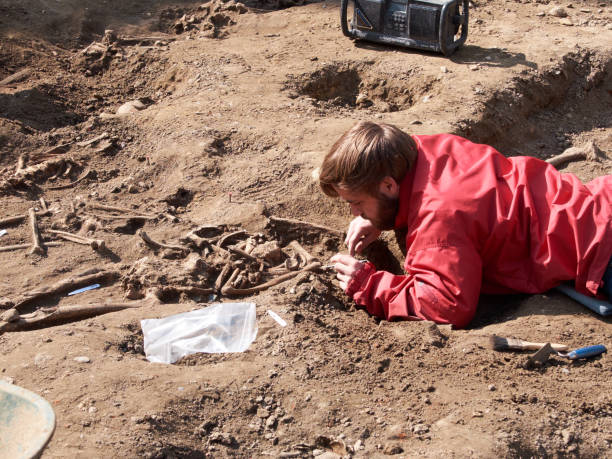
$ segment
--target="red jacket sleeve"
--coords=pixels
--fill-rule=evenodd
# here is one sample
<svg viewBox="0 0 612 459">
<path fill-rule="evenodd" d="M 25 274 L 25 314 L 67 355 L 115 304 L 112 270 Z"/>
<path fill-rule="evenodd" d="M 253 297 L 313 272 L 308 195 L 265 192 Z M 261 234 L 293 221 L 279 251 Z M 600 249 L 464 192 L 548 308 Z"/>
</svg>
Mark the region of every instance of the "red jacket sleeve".
<svg viewBox="0 0 612 459">
<path fill-rule="evenodd" d="M 384 271 L 366 271 L 369 275 L 364 278 L 352 296 L 355 302 L 365 307 L 373 315 L 389 320 L 399 319 L 428 320 L 443 324 L 451 324 L 458 328 L 464 328 L 472 319 L 476 310 L 480 291 L 482 275 L 482 262 L 478 253 L 472 247 L 444 247 L 436 246 L 409 253 L 406 262 L 406 275 L 397 275 Z"/>
</svg>

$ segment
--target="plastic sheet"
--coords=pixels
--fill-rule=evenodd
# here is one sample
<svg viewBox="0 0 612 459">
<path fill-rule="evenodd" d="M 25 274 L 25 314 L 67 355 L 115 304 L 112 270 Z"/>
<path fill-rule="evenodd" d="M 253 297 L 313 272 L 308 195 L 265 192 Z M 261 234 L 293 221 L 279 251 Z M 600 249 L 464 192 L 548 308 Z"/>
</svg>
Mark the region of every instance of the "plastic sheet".
<svg viewBox="0 0 612 459">
<path fill-rule="evenodd" d="M 147 319 L 140 321 L 144 336 L 144 348 L 147 359 L 151 362 L 166 363 L 173 363 L 187 355 L 200 352 L 209 353 L 242 352 L 246 351 L 257 336 L 256 312 L 255 303 L 217 303 L 205 308 L 160 319 Z"/>
</svg>

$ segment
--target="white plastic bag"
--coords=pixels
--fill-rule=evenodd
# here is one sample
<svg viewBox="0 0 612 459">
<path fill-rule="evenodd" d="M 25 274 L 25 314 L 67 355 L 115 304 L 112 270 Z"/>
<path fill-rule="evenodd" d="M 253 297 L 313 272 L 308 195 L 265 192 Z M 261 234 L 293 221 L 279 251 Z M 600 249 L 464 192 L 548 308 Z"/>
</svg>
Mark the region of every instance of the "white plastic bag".
<svg viewBox="0 0 612 459">
<path fill-rule="evenodd" d="M 241 352 L 245 351 L 255 339 L 257 334 L 256 313 L 255 303 L 217 303 L 205 308 L 189 312 L 174 315 L 160 319 L 147 319 L 140 321 L 144 336 L 144 351 L 149 362 L 172 363 L 187 355 L 200 352 L 210 353 Z"/>
</svg>

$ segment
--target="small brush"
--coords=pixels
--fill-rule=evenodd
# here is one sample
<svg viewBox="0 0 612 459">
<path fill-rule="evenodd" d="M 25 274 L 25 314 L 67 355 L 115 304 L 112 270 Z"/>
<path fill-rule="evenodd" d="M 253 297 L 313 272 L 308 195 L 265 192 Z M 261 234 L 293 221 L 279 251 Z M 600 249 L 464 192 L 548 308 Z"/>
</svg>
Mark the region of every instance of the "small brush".
<svg viewBox="0 0 612 459">
<path fill-rule="evenodd" d="M 494 351 L 525 350 L 539 350 L 547 343 L 538 343 L 525 341 L 520 339 L 510 338 L 506 338 L 495 335 L 490 336 L 490 346 Z M 552 349 L 556 351 L 568 351 L 568 345 L 556 344 L 551 344 Z"/>
</svg>

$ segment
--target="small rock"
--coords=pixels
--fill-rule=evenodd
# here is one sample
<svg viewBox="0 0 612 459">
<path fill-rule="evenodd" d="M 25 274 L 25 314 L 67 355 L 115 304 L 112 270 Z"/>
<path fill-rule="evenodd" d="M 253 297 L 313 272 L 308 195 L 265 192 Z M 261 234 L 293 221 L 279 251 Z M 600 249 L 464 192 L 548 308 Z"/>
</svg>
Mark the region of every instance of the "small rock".
<svg viewBox="0 0 612 459">
<path fill-rule="evenodd" d="M 7 310 L 0 315 L 0 321 L 9 322 L 13 322 L 19 320 L 20 316 L 20 315 L 16 308 L 12 308 Z"/>
<path fill-rule="evenodd" d="M 475 64 L 470 66 L 469 65 L 469 69 L 473 71 L 475 71 L 479 70 L 479 65 Z"/>
<path fill-rule="evenodd" d="M 89 357 L 85 356 L 78 356 L 73 359 L 73 360 L 79 363 L 88 363 L 91 361 Z"/>
<path fill-rule="evenodd" d="M 559 23 L 563 25 L 569 26 L 573 26 L 574 25 L 570 18 L 563 18 L 559 20 Z"/>
<path fill-rule="evenodd" d="M 368 98 L 366 94 L 360 93 L 357 97 L 355 103 L 357 105 L 366 107 L 372 105 L 372 101 Z"/>
<path fill-rule="evenodd" d="M 562 438 L 565 445 L 569 445 L 573 440 L 574 438 L 574 434 L 571 430 L 567 429 L 562 429 L 561 434 Z"/>
<path fill-rule="evenodd" d="M 270 416 L 270 412 L 265 408 L 261 407 L 257 409 L 257 417 L 264 419 L 264 418 L 268 418 Z"/>
<path fill-rule="evenodd" d="M 563 8 L 559 6 L 555 6 L 549 10 L 548 14 L 551 16 L 562 18 L 566 18 L 567 17 L 567 13 L 564 8 Z"/>
<path fill-rule="evenodd" d="M 9 376 L 2 376 L 1 378 L 0 376 L 0 380 L 4 381 L 9 384 L 14 384 L 15 379 Z"/>
<path fill-rule="evenodd" d="M 271 416 L 266 420 L 265 425 L 265 427 L 269 429 L 273 429 L 276 428 L 278 420 L 277 419 L 275 416 Z"/>
<path fill-rule="evenodd" d="M 88 411 L 89 413 L 93 413 L 97 412 L 97 408 L 94 406 L 90 406 L 92 407 L 89 407 Z"/>
<path fill-rule="evenodd" d="M 496 390 L 496 386 L 492 384 L 491 383 L 488 387 L 489 392 L 490 391 L 494 391 Z"/>
<path fill-rule="evenodd" d="M 218 443 L 226 446 L 230 446 L 234 444 L 236 442 L 235 438 L 231 435 L 227 433 L 223 432 L 213 432 L 209 437 L 209 441 L 212 443 Z"/>
<path fill-rule="evenodd" d="M 442 73 L 448 73 L 448 70 L 446 66 L 442 66 L 440 69 Z"/>
<path fill-rule="evenodd" d="M 412 430 L 415 434 L 420 435 L 424 434 L 429 432 L 429 428 L 427 425 L 423 424 L 417 424 L 412 427 Z"/>
<path fill-rule="evenodd" d="M 34 365 L 39 366 L 44 366 L 50 359 L 51 361 L 53 357 L 50 355 L 42 353 L 36 354 L 36 355 L 34 359 Z"/>
<path fill-rule="evenodd" d="M 141 101 L 137 99 L 137 100 L 130 101 L 125 103 L 118 108 L 116 112 L 117 115 L 123 115 L 137 112 L 143 110 L 148 106 Z"/>
<path fill-rule="evenodd" d="M 403 448 L 400 445 L 396 444 L 388 444 L 384 447 L 383 452 L 383 454 L 388 455 L 395 455 L 400 454 L 404 452 Z"/>
</svg>

